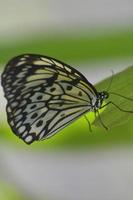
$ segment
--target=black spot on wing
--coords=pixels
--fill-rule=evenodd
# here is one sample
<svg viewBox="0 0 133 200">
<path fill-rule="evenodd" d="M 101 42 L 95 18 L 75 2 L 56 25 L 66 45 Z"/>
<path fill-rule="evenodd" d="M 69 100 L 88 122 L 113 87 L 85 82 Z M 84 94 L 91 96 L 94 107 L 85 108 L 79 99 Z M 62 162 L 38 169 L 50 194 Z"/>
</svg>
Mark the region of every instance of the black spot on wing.
<svg viewBox="0 0 133 200">
<path fill-rule="evenodd" d="M 66 89 L 69 90 L 73 89 L 72 88 L 71 84 L 70 86 L 69 84 Z"/>
<path fill-rule="evenodd" d="M 38 127 L 42 126 L 43 125 L 43 121 L 41 120 L 39 120 L 36 125 Z"/>
<path fill-rule="evenodd" d="M 55 81 L 57 80 L 58 76 L 58 74 L 57 73 L 53 73 L 55 74 L 51 77 L 47 79 L 48 86 L 52 86 Z"/>
</svg>

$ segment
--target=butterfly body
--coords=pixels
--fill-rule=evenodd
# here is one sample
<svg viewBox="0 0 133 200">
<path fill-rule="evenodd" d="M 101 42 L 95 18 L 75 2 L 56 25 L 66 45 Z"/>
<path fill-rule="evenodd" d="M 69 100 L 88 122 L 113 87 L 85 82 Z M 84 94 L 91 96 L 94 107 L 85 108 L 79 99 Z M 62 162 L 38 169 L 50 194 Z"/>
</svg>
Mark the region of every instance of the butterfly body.
<svg viewBox="0 0 133 200">
<path fill-rule="evenodd" d="M 4 89 L 5 96 L 7 100 L 7 114 L 8 122 L 11 127 L 13 132 L 25 142 L 30 145 L 33 141 L 45 139 L 50 137 L 79 117 L 90 111 L 95 112 L 102 107 L 103 100 L 109 97 L 107 92 L 98 92 L 92 84 L 79 72 L 75 69 L 68 65 L 51 57 L 33 54 L 25 54 L 14 58 L 7 64 L 5 69 L 2 75 L 2 85 Z"/>
</svg>

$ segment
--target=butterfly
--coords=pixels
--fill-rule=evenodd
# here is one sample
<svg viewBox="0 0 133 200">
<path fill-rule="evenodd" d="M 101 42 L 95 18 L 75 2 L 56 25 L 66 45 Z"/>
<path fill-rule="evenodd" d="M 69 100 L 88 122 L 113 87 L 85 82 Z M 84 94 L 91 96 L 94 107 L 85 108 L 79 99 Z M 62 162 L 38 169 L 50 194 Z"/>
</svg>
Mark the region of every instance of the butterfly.
<svg viewBox="0 0 133 200">
<path fill-rule="evenodd" d="M 8 62 L 2 75 L 2 84 L 7 102 L 6 110 L 7 112 L 7 119 L 10 126 L 13 132 L 26 143 L 29 144 L 33 143 L 35 141 L 42 140 L 50 137 L 57 133 L 60 130 L 78 118 L 91 111 L 96 113 L 102 107 L 103 101 L 109 97 L 108 91 L 98 92 L 95 88 L 79 71 L 68 65 L 58 60 L 51 57 L 41 55 L 31 54 L 23 54 L 25 55 L 20 55 L 12 59 Z"/>
</svg>

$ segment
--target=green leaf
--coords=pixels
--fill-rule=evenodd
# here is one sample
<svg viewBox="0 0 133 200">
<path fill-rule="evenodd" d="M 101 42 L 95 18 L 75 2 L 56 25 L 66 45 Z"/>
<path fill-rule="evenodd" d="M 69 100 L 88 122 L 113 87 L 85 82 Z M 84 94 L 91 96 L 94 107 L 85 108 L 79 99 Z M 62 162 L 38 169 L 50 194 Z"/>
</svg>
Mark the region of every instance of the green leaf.
<svg viewBox="0 0 133 200">
<path fill-rule="evenodd" d="M 113 59 L 117 58 L 122 59 L 128 59 L 132 57 L 133 51 L 133 30 L 130 26 L 129 28 L 117 30 L 115 29 L 110 32 L 104 30 L 102 34 L 100 29 L 96 31 L 92 32 L 83 29 L 72 33 L 65 33 L 65 34 L 57 32 L 48 32 L 47 35 L 45 31 L 31 36 L 32 34 L 26 37 L 22 37 L 18 40 L 15 38 L 7 42 L 7 37 L 5 41 L 0 39 L 0 63 L 1 67 L 11 58 L 20 54 L 27 53 L 33 53 L 47 55 L 51 56 L 70 64 L 74 63 L 80 66 L 79 62 L 88 60 L 89 62 L 98 60 L 99 61 L 105 59 Z"/>
<path fill-rule="evenodd" d="M 1 180 L 0 183 L 0 199 L 3 200 L 19 200 L 17 199 L 22 200 L 22 199 L 25 200 L 30 198 L 28 198 L 22 197 L 19 193 L 15 188 L 13 185 L 8 184 Z"/>
<path fill-rule="evenodd" d="M 113 76 L 111 87 L 108 92 L 109 92 L 109 97 L 106 101 L 105 104 L 109 102 L 110 101 L 116 104 L 118 107 L 128 111 L 133 111 L 133 71 L 133 67 L 132 66 L 114 75 Z M 110 103 L 110 104 L 104 107 L 104 110 L 101 114 L 100 112 L 100 116 L 104 124 L 109 128 L 111 128 L 127 122 L 130 118 L 133 118 L 133 113 L 125 112 L 120 111 L 118 108 Z M 109 85 L 111 80 L 111 76 L 97 84 L 96 87 L 98 91 L 106 91 Z M 97 117 L 93 124 L 97 126 L 101 125 L 99 118 Z M 120 95 L 115 95 L 110 93 L 113 92 L 124 96 L 127 98 L 125 98 L 118 96 Z M 132 98 L 132 100 L 125 99 L 128 98 Z"/>
</svg>

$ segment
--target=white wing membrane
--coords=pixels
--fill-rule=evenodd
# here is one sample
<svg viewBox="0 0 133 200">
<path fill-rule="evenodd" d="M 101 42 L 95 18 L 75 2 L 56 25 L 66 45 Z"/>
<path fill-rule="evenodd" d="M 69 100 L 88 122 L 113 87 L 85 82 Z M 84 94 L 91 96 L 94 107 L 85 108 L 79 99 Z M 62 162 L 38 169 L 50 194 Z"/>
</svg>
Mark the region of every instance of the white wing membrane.
<svg viewBox="0 0 133 200">
<path fill-rule="evenodd" d="M 19 56 L 13 59 L 8 63 L 2 76 L 2 83 L 7 101 L 7 113 L 8 121 L 14 133 L 28 144 L 30 144 L 36 140 L 40 140 L 45 139 L 53 135 L 61 129 L 79 117 L 83 114 L 91 109 L 91 102 L 96 100 L 96 91 L 91 85 L 85 78 L 85 77 L 76 70 L 69 66 L 63 63 L 52 58 L 47 57 L 38 55 L 28 54 L 30 55 L 25 55 Z"/>
</svg>

